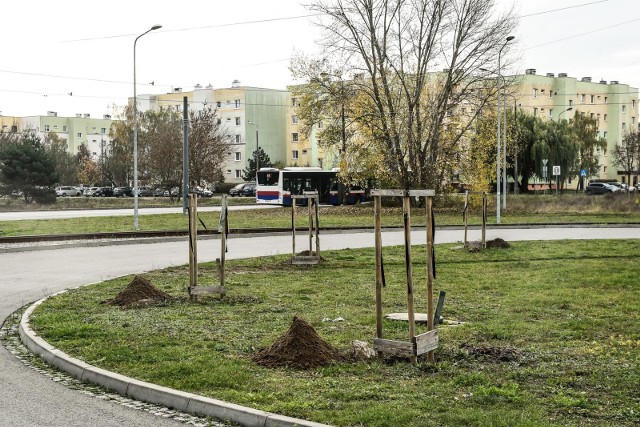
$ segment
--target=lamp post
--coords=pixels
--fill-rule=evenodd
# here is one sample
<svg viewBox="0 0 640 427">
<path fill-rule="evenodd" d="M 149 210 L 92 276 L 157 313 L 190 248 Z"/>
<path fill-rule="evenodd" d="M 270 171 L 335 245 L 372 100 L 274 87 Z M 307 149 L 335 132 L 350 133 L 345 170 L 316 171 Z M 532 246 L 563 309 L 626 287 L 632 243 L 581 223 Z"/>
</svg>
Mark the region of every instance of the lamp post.
<svg viewBox="0 0 640 427">
<path fill-rule="evenodd" d="M 163 26 L 160 25 L 153 25 L 150 29 L 136 37 L 133 48 L 133 87 L 134 91 L 133 114 L 133 147 L 134 169 L 134 181 L 133 185 L 134 205 L 134 230 L 139 230 L 138 211 L 138 161 L 137 138 L 138 129 L 137 126 L 137 101 L 136 78 L 136 46 L 138 39 L 151 31 L 159 29 Z"/>
<path fill-rule="evenodd" d="M 502 79 L 501 70 L 501 55 L 502 51 L 506 46 L 509 42 L 515 38 L 514 36 L 508 36 L 499 51 L 498 58 L 498 66 L 497 71 L 498 77 L 497 82 L 498 86 L 497 95 L 498 99 L 497 106 L 497 115 L 498 119 L 497 128 L 497 156 L 496 160 L 497 166 L 497 178 L 496 182 L 497 192 L 497 198 L 496 223 L 500 225 L 500 187 L 501 183 L 500 174 L 500 138 L 501 134 L 500 130 L 500 101 L 501 77 Z"/>
<path fill-rule="evenodd" d="M 256 155 L 255 153 L 256 171 L 256 184 L 258 183 L 258 179 L 259 161 L 259 128 L 257 124 L 250 121 L 247 121 L 248 124 L 255 126 L 256 130 L 255 132 L 256 138 Z"/>
</svg>

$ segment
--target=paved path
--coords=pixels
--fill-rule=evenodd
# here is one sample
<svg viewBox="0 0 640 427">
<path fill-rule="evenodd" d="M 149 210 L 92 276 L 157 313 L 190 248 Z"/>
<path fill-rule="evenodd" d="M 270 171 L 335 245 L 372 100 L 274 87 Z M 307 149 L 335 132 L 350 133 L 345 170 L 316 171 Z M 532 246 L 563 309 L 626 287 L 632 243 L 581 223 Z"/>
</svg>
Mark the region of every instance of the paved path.
<svg viewBox="0 0 640 427">
<path fill-rule="evenodd" d="M 187 240 L 110 246 L 82 247 L 21 252 L 0 253 L 0 321 L 24 304 L 61 290 L 124 275 L 188 263 Z M 168 420 L 88 396 L 51 381 L 25 366 L 0 345 L 0 426 L 151 426 L 178 425 L 176 421 Z M 487 231 L 487 239 L 500 237 L 508 241 L 535 240 L 626 238 L 640 239 L 640 228 L 535 228 L 531 229 L 491 229 Z M 230 236 L 228 259 L 262 256 L 289 252 L 291 247 L 290 236 L 274 236 L 244 237 Z M 322 250 L 367 247 L 373 246 L 374 241 L 372 232 L 325 234 L 321 236 Z M 200 262 L 210 261 L 219 256 L 219 241 L 215 239 L 200 240 L 198 250 Z M 462 230 L 437 230 L 436 243 L 461 241 L 463 235 Z M 403 244 L 402 231 L 384 232 L 383 241 L 385 245 Z M 413 231 L 412 244 L 420 244 L 425 242 L 425 231 Z M 479 240 L 479 231 L 470 231 L 470 240 Z M 302 235 L 296 246 L 301 251 L 306 241 Z"/>
<path fill-rule="evenodd" d="M 0 221 L 32 220 L 45 219 L 62 219 L 92 217 L 123 216 L 133 216 L 133 207 L 125 209 L 98 209 L 58 210 L 25 211 L 9 212 L 0 212 Z M 139 215 L 169 214 L 182 213 L 183 211 L 181 207 L 170 207 L 168 208 L 139 208 Z M 253 205 L 247 205 L 229 206 L 229 210 L 270 209 L 275 208 L 280 206 L 266 205 Z M 221 206 L 202 206 L 197 208 L 199 212 L 220 212 Z"/>
</svg>

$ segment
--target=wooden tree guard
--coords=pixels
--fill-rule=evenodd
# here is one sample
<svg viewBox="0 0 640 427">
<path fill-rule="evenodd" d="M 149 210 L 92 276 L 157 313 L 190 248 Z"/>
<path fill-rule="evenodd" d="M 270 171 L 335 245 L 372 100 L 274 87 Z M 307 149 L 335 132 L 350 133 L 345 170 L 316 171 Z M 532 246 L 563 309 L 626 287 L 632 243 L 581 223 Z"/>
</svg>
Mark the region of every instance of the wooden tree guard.
<svg viewBox="0 0 640 427">
<path fill-rule="evenodd" d="M 305 191 L 302 195 L 292 195 L 292 212 L 291 216 L 292 232 L 292 257 L 291 262 L 295 265 L 314 265 L 319 263 L 321 259 L 320 252 L 319 225 L 319 196 L 317 191 L 309 192 Z M 307 199 L 309 226 L 308 230 L 309 246 L 309 255 L 296 255 L 296 232 L 295 221 L 296 199 Z M 315 230 L 315 253 L 313 250 L 313 238 Z M 315 221 L 314 219 L 315 212 Z"/>
<path fill-rule="evenodd" d="M 226 294 L 225 283 L 225 265 L 226 243 L 228 228 L 228 223 L 227 196 L 223 194 L 219 226 L 218 230 L 221 234 L 221 256 L 217 261 L 220 284 L 219 286 L 197 286 L 198 273 L 197 258 L 197 196 L 193 194 L 189 194 L 189 219 L 190 263 L 190 284 L 188 289 L 190 297 L 190 300 L 194 301 L 198 295 L 217 294 L 222 297 Z"/>
<path fill-rule="evenodd" d="M 374 199 L 375 241 L 376 285 L 376 337 L 374 341 L 374 348 L 380 357 L 385 353 L 410 358 L 412 363 L 416 363 L 419 355 L 427 353 L 429 362 L 435 362 L 434 351 L 438 346 L 438 334 L 434 324 L 433 285 L 433 246 L 432 211 L 434 190 L 372 190 L 371 195 Z M 381 197 L 403 197 L 403 205 L 404 235 L 405 245 L 405 264 L 407 288 L 407 297 L 409 328 L 409 341 L 400 341 L 383 339 L 382 289 L 383 283 L 382 258 L 381 209 Z M 426 197 L 427 262 L 426 275 L 427 292 L 428 332 L 416 336 L 411 245 L 410 197 Z"/>
<path fill-rule="evenodd" d="M 487 199 L 486 192 L 473 192 L 465 191 L 465 197 L 464 220 L 464 242 L 463 244 L 465 248 L 468 246 L 468 216 L 469 194 L 482 194 L 482 217 L 481 240 L 481 247 L 486 249 L 486 232 L 487 210 Z"/>
</svg>

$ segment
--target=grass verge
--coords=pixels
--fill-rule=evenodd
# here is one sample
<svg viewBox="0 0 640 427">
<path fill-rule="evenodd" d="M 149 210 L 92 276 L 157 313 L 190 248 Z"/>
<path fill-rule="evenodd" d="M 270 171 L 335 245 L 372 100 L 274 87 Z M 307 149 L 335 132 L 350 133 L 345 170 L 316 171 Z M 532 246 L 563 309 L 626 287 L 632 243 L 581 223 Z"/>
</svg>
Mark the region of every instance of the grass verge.
<svg viewBox="0 0 640 427">
<path fill-rule="evenodd" d="M 434 366 L 421 359 L 416 366 L 397 360 L 338 363 L 314 370 L 267 369 L 256 365 L 249 358 L 286 331 L 295 314 L 305 319 L 331 344 L 344 349 L 355 339 L 370 341 L 375 333 L 373 249 L 325 252 L 326 262 L 314 267 L 293 267 L 285 256 L 227 262 L 228 295 L 225 299 L 205 298 L 190 304 L 186 295 L 188 268 L 176 267 L 147 274 L 152 283 L 176 298 L 160 306 L 126 309 L 100 304 L 123 289 L 132 277 L 126 277 L 72 291 L 49 300 L 35 311 L 31 324 L 39 335 L 61 349 L 92 364 L 151 382 L 274 412 L 341 426 L 631 426 L 640 424 L 640 401 L 638 397 L 640 340 L 640 286 L 638 282 L 640 242 L 633 240 L 612 241 L 517 242 L 509 249 L 495 249 L 474 253 L 452 249 L 451 245 L 437 246 L 437 289 L 448 291 L 444 317 L 466 322 L 459 327 L 441 327 L 437 362 Z M 386 247 L 384 255 L 387 286 L 384 290 L 385 313 L 406 311 L 403 249 Z M 425 309 L 424 288 L 420 276 L 424 270 L 424 246 L 414 249 L 416 307 Z M 405 339 L 408 325 L 385 320 L 386 338 Z M 202 285 L 213 284 L 214 266 L 205 263 L 200 270 Z"/>
<path fill-rule="evenodd" d="M 640 205 L 636 205 L 633 199 L 625 196 L 565 196 L 560 198 L 552 196 L 511 196 L 508 209 L 501 212 L 501 224 L 578 223 L 640 223 Z M 132 231 L 132 216 L 115 217 L 76 218 L 51 220 L 0 221 L 0 236 L 9 236 Z M 373 227 L 373 208 L 371 204 L 352 206 L 324 207 L 320 209 L 320 227 Z M 286 228 L 291 226 L 291 208 L 275 208 L 267 211 L 258 210 L 232 211 L 229 218 L 231 228 L 256 228 L 271 227 Z M 188 217 L 181 214 L 143 215 L 139 217 L 140 229 L 144 231 L 175 230 L 188 230 Z M 463 223 L 463 197 L 440 199 L 435 207 L 437 225 L 459 225 Z M 401 208 L 385 207 L 382 213 L 384 225 L 402 226 Z M 469 210 L 469 224 L 481 225 L 482 217 L 479 204 L 480 198 L 475 195 Z M 202 212 L 198 214 L 208 229 L 217 228 L 219 214 Z M 307 207 L 301 207 L 297 216 L 297 226 L 303 227 L 308 224 Z M 412 216 L 412 224 L 425 225 L 424 209 L 416 209 Z M 495 224 L 496 219 L 494 203 L 489 205 L 488 224 Z M 248 203 L 248 198 L 236 199 L 232 202 Z M 206 202 L 213 204 L 220 202 L 214 199 Z"/>
</svg>

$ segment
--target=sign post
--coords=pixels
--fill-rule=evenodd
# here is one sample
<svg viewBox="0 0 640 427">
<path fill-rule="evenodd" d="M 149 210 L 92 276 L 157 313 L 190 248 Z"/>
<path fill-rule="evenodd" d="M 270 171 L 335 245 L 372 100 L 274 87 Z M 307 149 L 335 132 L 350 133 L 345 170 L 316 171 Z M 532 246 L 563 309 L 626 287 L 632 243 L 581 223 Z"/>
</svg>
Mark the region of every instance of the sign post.
<svg viewBox="0 0 640 427">
<path fill-rule="evenodd" d="M 554 165 L 552 168 L 552 172 L 553 174 L 556 178 L 556 195 L 558 195 L 559 179 L 560 174 L 561 176 L 561 166 L 557 165 Z"/>
</svg>

